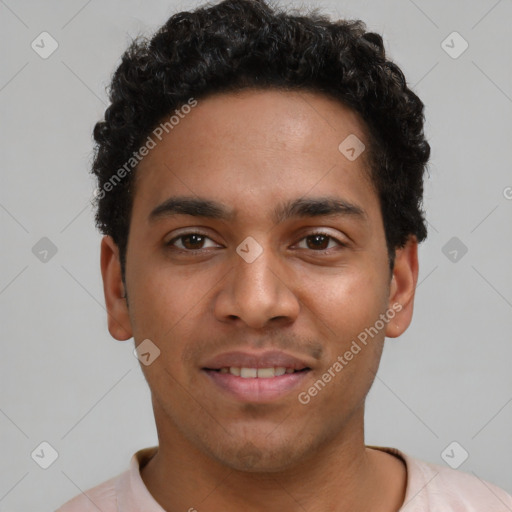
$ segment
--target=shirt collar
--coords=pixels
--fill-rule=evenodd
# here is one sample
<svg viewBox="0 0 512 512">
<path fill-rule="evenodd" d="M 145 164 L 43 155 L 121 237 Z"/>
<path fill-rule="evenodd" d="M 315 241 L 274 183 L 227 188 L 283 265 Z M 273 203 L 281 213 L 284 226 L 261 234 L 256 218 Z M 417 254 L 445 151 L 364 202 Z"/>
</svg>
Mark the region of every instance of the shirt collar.
<svg viewBox="0 0 512 512">
<path fill-rule="evenodd" d="M 117 484 L 116 490 L 118 498 L 118 512 L 139 512 L 142 510 L 145 512 L 166 512 L 152 496 L 145 485 L 140 474 L 140 469 L 149 462 L 156 452 L 159 446 L 154 446 L 137 451 L 131 458 L 129 470 L 122 475 Z"/>
</svg>

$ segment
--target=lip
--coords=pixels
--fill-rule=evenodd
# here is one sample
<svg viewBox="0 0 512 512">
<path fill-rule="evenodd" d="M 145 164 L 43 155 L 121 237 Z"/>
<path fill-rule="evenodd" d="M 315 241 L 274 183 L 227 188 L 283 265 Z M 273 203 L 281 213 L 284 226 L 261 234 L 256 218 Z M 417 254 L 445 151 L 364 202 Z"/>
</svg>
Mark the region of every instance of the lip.
<svg viewBox="0 0 512 512">
<path fill-rule="evenodd" d="M 243 402 L 260 403 L 275 401 L 285 396 L 300 386 L 308 376 L 311 370 L 306 370 L 291 374 L 286 374 L 281 376 L 269 378 L 244 378 L 229 374 L 222 374 L 213 370 L 203 370 L 203 372 L 218 388 L 232 397 Z"/>
<path fill-rule="evenodd" d="M 275 401 L 284 397 L 295 389 L 301 387 L 311 371 L 312 362 L 280 351 L 268 351 L 261 353 L 255 353 L 236 351 L 219 355 L 207 361 L 202 368 L 202 371 L 218 390 L 242 402 L 262 403 Z M 259 368 L 282 367 L 297 370 L 293 373 L 269 378 L 245 378 L 227 373 L 221 373 L 217 370 L 228 367 L 249 368 Z"/>
<path fill-rule="evenodd" d="M 305 359 L 299 358 L 281 351 L 272 350 L 274 351 L 266 351 L 261 353 L 236 351 L 220 354 L 208 360 L 202 365 L 203 369 L 218 370 L 224 367 L 266 368 L 273 367 L 281 367 L 290 368 L 296 370 L 301 370 L 311 367 L 311 363 Z"/>
</svg>

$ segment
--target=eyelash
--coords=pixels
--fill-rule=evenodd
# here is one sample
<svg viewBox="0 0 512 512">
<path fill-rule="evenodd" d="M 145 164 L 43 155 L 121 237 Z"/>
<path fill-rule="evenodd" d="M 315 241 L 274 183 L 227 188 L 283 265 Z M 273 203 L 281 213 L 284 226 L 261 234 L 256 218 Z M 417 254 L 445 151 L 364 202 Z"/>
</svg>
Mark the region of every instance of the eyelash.
<svg viewBox="0 0 512 512">
<path fill-rule="evenodd" d="M 198 250 L 182 249 L 173 247 L 174 242 L 181 239 L 191 235 L 198 235 L 211 240 L 211 238 L 204 233 L 197 231 L 191 231 L 189 232 L 183 233 L 169 241 L 165 243 L 165 246 L 176 251 L 181 253 L 185 253 L 193 255 L 198 255 L 205 251 L 209 249 L 196 249 Z M 300 241 L 312 236 L 321 235 L 326 237 L 331 240 L 335 241 L 339 246 L 343 247 L 347 247 L 347 244 L 329 234 L 324 232 L 319 231 L 315 232 L 309 233 L 301 238 Z M 308 249 L 315 253 L 322 254 L 329 254 L 333 248 L 320 250 Z"/>
</svg>

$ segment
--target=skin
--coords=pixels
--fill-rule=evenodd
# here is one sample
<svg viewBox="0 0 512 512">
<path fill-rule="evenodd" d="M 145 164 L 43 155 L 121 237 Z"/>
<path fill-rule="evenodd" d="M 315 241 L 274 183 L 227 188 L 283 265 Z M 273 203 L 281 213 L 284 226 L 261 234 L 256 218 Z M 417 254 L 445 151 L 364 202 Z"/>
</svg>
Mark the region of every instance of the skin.
<svg viewBox="0 0 512 512">
<path fill-rule="evenodd" d="M 394 269 L 390 272 L 383 222 L 375 189 L 368 177 L 366 154 L 350 162 L 337 148 L 350 133 L 365 141 L 365 126 L 358 114 L 335 100 L 313 92 L 253 91 L 219 94 L 204 99 L 143 159 L 138 168 L 127 253 L 125 301 L 117 246 L 108 235 L 101 242 L 101 265 L 111 335 L 119 341 L 134 337 L 136 345 L 149 337 L 162 353 L 150 366 L 141 365 L 151 391 L 159 442 L 158 452 L 140 472 L 149 491 L 165 510 L 207 510 L 213 512 L 240 509 L 255 511 L 397 511 L 403 503 L 407 479 L 405 464 L 391 455 L 364 446 L 364 403 L 378 369 L 385 337 L 399 337 L 410 325 L 418 273 L 417 242 L 413 236 L 396 254 Z M 296 391 L 269 403 L 243 403 L 218 390 L 200 370 L 206 359 L 231 350 L 278 348 L 309 360 L 312 368 L 299 391 L 306 391 L 350 348 L 352 341 L 397 302 L 403 309 L 306 405 L 299 403 Z M 366 216 L 294 217 L 276 225 L 270 216 L 277 203 L 302 197 L 334 196 L 359 206 Z M 148 221 L 151 210 L 176 194 L 213 199 L 237 211 L 231 222 L 183 215 Z M 254 262 L 246 263 L 235 250 L 248 235 L 256 239 L 264 251 Z M 165 244 L 184 232 L 197 230 L 207 237 L 198 241 L 180 238 L 174 242 L 175 250 Z M 315 244 L 310 235 L 320 230 L 332 237 Z"/>
</svg>

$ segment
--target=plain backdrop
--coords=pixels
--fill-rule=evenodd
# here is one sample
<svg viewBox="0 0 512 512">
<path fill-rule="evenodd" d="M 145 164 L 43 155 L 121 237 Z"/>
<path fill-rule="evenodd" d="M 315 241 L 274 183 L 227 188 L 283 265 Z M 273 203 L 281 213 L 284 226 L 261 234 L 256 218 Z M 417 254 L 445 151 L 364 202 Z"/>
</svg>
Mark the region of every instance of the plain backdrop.
<svg viewBox="0 0 512 512">
<path fill-rule="evenodd" d="M 0 298 L 2 339 L 0 413 L 0 512 L 49 512 L 74 495 L 125 470 L 134 451 L 157 443 L 148 388 L 133 352 L 133 340 L 118 343 L 108 334 L 99 263 L 100 234 L 95 230 L 90 200 L 95 185 L 88 172 L 92 156 L 92 130 L 107 106 L 106 86 L 132 36 L 151 33 L 173 13 L 199 5 L 197 1 L 80 0 L 46 1 L 0 0 L 0 122 L 1 165 L 0 210 L 1 235 Z M 318 6 L 334 17 L 358 18 L 383 35 L 389 56 L 403 69 L 409 84 L 426 104 L 426 133 L 433 150 L 424 194 L 430 235 L 420 248 L 420 274 L 413 324 L 402 337 L 386 341 L 380 369 L 367 401 L 366 444 L 397 447 L 415 457 L 438 464 L 446 464 L 442 454 L 455 441 L 455 457 L 469 456 L 459 468 L 512 492 L 512 264 L 512 178 L 510 152 L 512 136 L 512 36 L 510 28 L 512 5 L 509 1 L 328 0 L 308 3 L 280 2 L 284 6 Z M 42 441 L 50 444 L 59 456 L 48 469 L 42 469 L 30 454 L 40 453 Z M 31 46 L 46 31 L 59 46 L 46 60 Z"/>
</svg>

